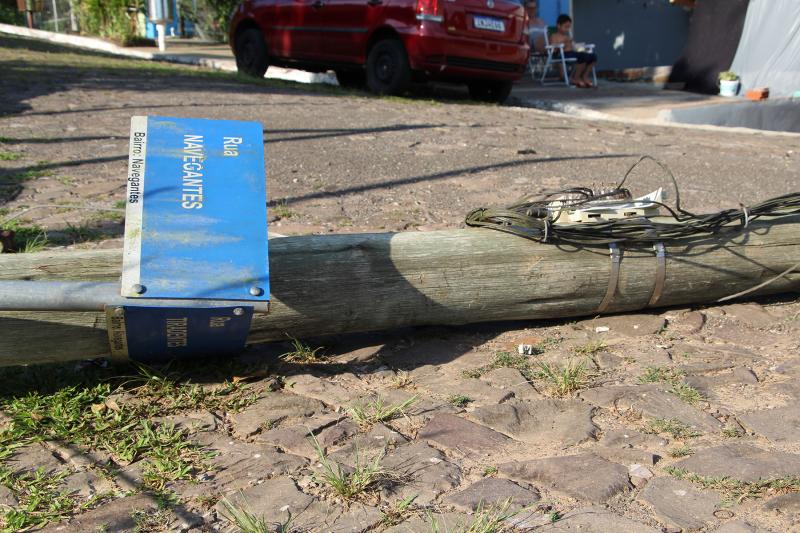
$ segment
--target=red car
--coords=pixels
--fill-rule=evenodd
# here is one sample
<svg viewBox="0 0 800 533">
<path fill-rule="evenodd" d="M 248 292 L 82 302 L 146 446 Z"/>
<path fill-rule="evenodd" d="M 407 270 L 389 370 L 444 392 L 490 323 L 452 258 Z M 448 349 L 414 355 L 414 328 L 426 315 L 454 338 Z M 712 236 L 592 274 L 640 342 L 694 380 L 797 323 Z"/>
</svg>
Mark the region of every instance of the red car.
<svg viewBox="0 0 800 533">
<path fill-rule="evenodd" d="M 364 86 L 376 94 L 400 94 L 414 81 L 437 80 L 467 84 L 473 99 L 502 102 L 508 97 L 513 82 L 523 75 L 529 51 L 526 33 L 527 16 L 519 0 L 245 0 L 234 12 L 230 27 L 230 40 L 239 71 L 262 78 L 269 65 L 316 71 L 335 70 L 341 86 Z"/>
</svg>

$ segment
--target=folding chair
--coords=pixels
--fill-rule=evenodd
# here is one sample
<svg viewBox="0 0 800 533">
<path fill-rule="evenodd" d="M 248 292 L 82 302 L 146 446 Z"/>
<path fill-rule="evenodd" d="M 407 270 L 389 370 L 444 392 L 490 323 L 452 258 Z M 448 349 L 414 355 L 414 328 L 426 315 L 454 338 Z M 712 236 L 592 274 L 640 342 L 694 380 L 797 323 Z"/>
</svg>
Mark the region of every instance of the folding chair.
<svg viewBox="0 0 800 533">
<path fill-rule="evenodd" d="M 548 28 L 543 27 L 541 28 L 531 28 L 529 36 L 531 49 L 531 53 L 529 59 L 529 66 L 532 78 L 535 82 L 538 79 L 542 85 L 561 83 L 562 79 L 556 82 L 551 81 L 547 81 L 550 70 L 554 68 L 560 68 L 564 83 L 568 88 L 570 86 L 568 65 L 573 66 L 577 63 L 577 58 L 564 57 L 564 44 L 549 44 L 549 32 Z M 542 34 L 545 45 L 545 52 L 536 52 L 534 48 L 534 44 L 538 34 Z M 594 54 L 595 44 L 585 44 L 586 52 Z M 596 71 L 593 65 L 592 71 L 593 83 L 597 85 Z M 541 76 L 538 75 L 541 70 Z"/>
</svg>

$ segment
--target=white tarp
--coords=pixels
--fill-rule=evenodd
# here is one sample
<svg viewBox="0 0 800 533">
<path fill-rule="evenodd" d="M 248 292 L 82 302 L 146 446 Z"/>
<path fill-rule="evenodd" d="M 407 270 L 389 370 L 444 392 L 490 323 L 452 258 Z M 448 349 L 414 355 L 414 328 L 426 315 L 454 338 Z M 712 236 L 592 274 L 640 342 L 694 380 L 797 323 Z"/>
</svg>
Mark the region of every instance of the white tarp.
<svg viewBox="0 0 800 533">
<path fill-rule="evenodd" d="M 770 87 L 770 98 L 791 96 L 795 91 L 800 91 L 800 0 L 750 0 L 742 33 L 733 63 L 730 69 L 739 75 L 742 83 L 741 93 L 756 87 Z"/>
</svg>

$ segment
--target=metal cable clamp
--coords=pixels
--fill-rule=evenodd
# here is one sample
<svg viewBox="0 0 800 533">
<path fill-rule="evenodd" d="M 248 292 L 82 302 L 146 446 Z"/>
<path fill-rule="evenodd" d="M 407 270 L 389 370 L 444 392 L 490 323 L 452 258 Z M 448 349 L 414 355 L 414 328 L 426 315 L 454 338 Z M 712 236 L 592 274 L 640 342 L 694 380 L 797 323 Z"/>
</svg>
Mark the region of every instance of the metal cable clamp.
<svg viewBox="0 0 800 533">
<path fill-rule="evenodd" d="M 609 243 L 609 250 L 611 261 L 611 268 L 608 287 L 606 293 L 597 310 L 597 313 L 603 313 L 608 307 L 613 300 L 617 290 L 623 252 L 621 247 L 615 243 Z"/>
<path fill-rule="evenodd" d="M 666 271 L 666 250 L 663 243 L 659 242 L 654 245 L 654 249 L 656 253 L 657 263 L 656 277 L 652 293 L 647 306 L 650 307 L 656 306 L 662 296 L 665 285 Z"/>
</svg>

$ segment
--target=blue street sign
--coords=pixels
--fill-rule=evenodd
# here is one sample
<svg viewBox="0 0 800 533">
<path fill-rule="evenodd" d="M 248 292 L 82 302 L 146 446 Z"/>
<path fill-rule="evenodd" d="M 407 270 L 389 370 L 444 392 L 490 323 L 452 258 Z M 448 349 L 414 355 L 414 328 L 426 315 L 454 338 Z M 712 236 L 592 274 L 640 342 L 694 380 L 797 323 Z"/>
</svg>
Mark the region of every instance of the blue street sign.
<svg viewBox="0 0 800 533">
<path fill-rule="evenodd" d="M 137 306 L 107 308 L 107 323 L 113 358 L 124 360 L 130 359 L 145 363 L 156 363 L 171 359 L 193 359 L 199 356 L 232 356 L 244 349 L 254 308 L 247 306 L 199 308 Z"/>
<path fill-rule="evenodd" d="M 190 299 L 269 301 L 269 281 L 265 174 L 264 169 L 263 131 L 260 123 L 218 120 L 156 117 L 132 117 L 123 266 L 121 285 L 122 295 L 131 298 Z"/>
</svg>

